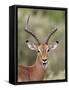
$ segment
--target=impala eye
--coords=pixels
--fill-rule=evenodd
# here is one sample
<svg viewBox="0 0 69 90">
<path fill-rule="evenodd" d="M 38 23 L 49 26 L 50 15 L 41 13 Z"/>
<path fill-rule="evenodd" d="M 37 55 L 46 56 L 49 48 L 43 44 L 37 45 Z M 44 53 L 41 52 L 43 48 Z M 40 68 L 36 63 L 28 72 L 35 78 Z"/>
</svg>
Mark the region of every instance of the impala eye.
<svg viewBox="0 0 69 90">
<path fill-rule="evenodd" d="M 51 50 L 49 49 L 46 51 L 49 52 Z"/>
<path fill-rule="evenodd" d="M 51 50 L 48 48 L 47 51 L 48 52 Z"/>
<path fill-rule="evenodd" d="M 38 52 L 40 52 L 39 49 Z"/>
</svg>

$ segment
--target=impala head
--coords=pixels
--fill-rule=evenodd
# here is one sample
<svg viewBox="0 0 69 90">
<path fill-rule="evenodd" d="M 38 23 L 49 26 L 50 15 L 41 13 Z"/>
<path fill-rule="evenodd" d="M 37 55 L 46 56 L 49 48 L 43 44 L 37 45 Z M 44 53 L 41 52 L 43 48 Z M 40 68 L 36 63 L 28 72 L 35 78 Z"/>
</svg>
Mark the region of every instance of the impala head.
<svg viewBox="0 0 69 90">
<path fill-rule="evenodd" d="M 32 43 L 28 40 L 26 40 L 26 42 L 28 46 L 31 50 L 36 50 L 41 59 L 41 61 L 44 65 L 45 64 L 48 62 L 48 53 L 50 50 L 54 50 L 57 46 L 59 42 L 57 41 L 53 44 L 55 45 L 48 45 L 49 40 L 52 35 L 57 31 L 57 28 L 52 31 L 49 35 L 44 43 L 40 43 L 40 42 L 36 36 L 29 30 L 28 26 L 29 18 L 31 17 L 28 17 L 27 23 L 25 29 L 25 31 L 34 37 L 34 38 L 37 42 L 37 44 L 33 43 Z"/>
</svg>

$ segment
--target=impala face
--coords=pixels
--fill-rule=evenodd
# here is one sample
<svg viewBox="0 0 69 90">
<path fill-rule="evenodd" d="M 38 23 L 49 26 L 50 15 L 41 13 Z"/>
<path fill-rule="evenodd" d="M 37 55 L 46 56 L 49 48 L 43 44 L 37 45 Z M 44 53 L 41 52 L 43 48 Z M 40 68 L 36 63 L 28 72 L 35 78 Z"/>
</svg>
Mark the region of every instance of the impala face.
<svg viewBox="0 0 69 90">
<path fill-rule="evenodd" d="M 43 64 L 44 65 L 48 63 L 48 52 L 49 48 L 48 45 L 44 44 L 40 44 L 42 45 L 38 46 L 38 54 L 40 55 L 41 59 L 41 60 Z"/>
<path fill-rule="evenodd" d="M 54 42 L 54 45 L 50 45 L 49 47 L 49 45 L 44 43 L 44 44 L 37 45 L 33 43 L 32 43 L 27 40 L 26 42 L 28 46 L 31 50 L 36 50 L 38 54 L 41 59 L 40 59 L 44 66 L 45 65 L 48 63 L 48 52 L 51 50 L 57 49 L 56 48 L 59 42 L 57 40 L 55 44 Z"/>
</svg>

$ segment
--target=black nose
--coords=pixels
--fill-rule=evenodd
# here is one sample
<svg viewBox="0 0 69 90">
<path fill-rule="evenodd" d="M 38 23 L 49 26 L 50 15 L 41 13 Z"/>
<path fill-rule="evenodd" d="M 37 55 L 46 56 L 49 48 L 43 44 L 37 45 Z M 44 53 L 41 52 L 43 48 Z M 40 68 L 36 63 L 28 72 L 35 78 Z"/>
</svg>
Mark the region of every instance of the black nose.
<svg viewBox="0 0 69 90">
<path fill-rule="evenodd" d="M 48 59 L 43 59 L 41 60 L 46 61 Z"/>
</svg>

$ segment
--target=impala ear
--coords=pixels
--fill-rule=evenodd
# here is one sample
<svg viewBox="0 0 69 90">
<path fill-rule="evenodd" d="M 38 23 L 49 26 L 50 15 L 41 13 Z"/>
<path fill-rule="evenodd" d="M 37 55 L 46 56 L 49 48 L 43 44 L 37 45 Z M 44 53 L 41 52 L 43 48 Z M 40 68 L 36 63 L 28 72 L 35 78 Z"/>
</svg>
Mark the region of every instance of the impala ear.
<svg viewBox="0 0 69 90">
<path fill-rule="evenodd" d="M 33 43 L 29 42 L 29 40 L 26 40 L 26 42 L 28 46 L 31 50 L 37 50 L 37 45 L 36 45 Z"/>
<path fill-rule="evenodd" d="M 56 41 L 54 45 L 53 44 L 51 48 L 52 50 L 56 49 L 59 43 L 59 41 Z"/>
<path fill-rule="evenodd" d="M 59 43 L 59 41 L 56 41 L 54 45 L 50 45 L 49 50 L 53 50 L 56 49 Z"/>
</svg>

